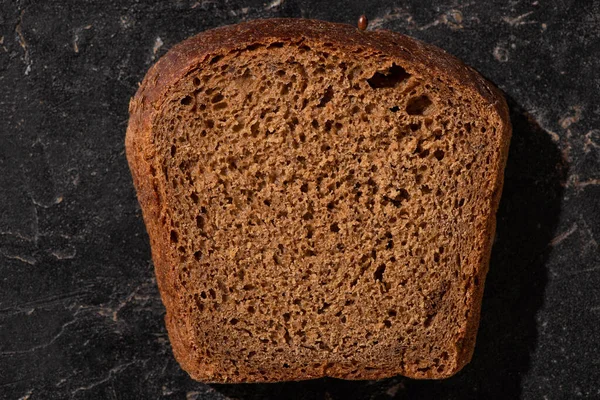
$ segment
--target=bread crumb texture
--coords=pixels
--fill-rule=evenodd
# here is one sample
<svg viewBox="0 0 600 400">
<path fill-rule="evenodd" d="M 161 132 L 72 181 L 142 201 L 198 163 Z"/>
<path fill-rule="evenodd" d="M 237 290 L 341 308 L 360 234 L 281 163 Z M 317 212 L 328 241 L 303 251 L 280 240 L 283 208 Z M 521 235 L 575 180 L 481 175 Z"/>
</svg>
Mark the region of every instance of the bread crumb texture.
<svg viewBox="0 0 600 400">
<path fill-rule="evenodd" d="M 418 378 L 442 378 L 456 373 L 471 357 L 477 323 L 507 142 L 502 136 L 507 121 L 475 91 L 397 57 L 359 45 L 351 51 L 330 41 L 270 39 L 228 52 L 209 54 L 166 89 L 151 118 L 149 133 L 152 157 L 144 158 L 145 168 L 136 178 L 152 185 L 157 212 L 151 215 L 144 209 L 163 297 L 167 310 L 166 322 L 177 359 L 195 379 L 214 382 L 241 382 L 295 380 L 329 376 L 351 379 L 373 379 L 401 374 Z"/>
</svg>

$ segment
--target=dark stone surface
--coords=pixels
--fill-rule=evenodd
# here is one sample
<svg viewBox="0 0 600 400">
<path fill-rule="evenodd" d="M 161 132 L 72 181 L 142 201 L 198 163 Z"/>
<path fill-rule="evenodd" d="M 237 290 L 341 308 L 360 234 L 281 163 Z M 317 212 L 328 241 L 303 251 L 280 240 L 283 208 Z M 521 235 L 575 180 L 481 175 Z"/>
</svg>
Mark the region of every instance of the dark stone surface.
<svg viewBox="0 0 600 400">
<path fill-rule="evenodd" d="M 146 4 L 136 1 L 6 1 L 0 1 L 0 398 L 13 399 L 171 399 L 389 399 L 393 398 L 450 399 L 504 398 L 545 399 L 600 398 L 600 254 L 600 3 L 592 1 L 521 1 L 501 2 L 371 1 L 367 8 L 361 0 L 320 2 L 315 0 L 243 1 L 165 1 Z M 164 312 L 154 280 L 148 242 L 123 151 L 128 102 L 149 66 L 176 42 L 205 29 L 261 17 L 305 17 L 352 23 L 365 11 L 374 27 L 391 29 L 431 42 L 464 59 L 503 89 L 510 100 L 514 131 L 490 272 L 487 283 L 477 347 L 472 363 L 455 377 L 442 381 L 415 381 L 399 377 L 376 382 L 348 382 L 332 379 L 265 385 L 204 385 L 190 380 L 173 359 L 162 319 Z"/>
</svg>

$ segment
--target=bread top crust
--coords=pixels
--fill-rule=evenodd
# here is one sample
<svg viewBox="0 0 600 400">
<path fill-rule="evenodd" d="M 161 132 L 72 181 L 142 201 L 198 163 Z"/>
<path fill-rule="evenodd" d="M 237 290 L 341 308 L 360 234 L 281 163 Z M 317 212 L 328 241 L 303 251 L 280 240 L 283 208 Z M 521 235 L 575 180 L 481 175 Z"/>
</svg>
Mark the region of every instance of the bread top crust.
<svg viewBox="0 0 600 400">
<path fill-rule="evenodd" d="M 458 371 L 471 359 L 478 325 L 484 281 L 491 249 L 491 241 L 495 228 L 495 215 L 503 186 L 503 172 L 506 161 L 511 130 L 507 105 L 500 91 L 475 71 L 456 58 L 436 47 L 401 34 L 389 31 L 361 31 L 350 25 L 303 19 L 271 19 L 253 21 L 206 31 L 186 40 L 175 46 L 150 69 L 130 104 L 130 119 L 126 139 L 127 156 L 131 169 L 150 239 L 157 242 L 152 244 L 153 257 L 156 268 L 157 279 L 165 306 L 169 310 L 177 300 L 177 288 L 173 285 L 175 280 L 168 276 L 168 250 L 158 240 L 161 231 L 156 221 L 160 212 L 159 205 L 149 174 L 149 161 L 154 155 L 152 140 L 152 125 L 171 89 L 183 78 L 200 68 L 214 57 L 221 56 L 244 49 L 255 44 L 264 45 L 274 42 L 282 42 L 290 44 L 331 44 L 340 50 L 350 53 L 363 49 L 363 54 L 385 54 L 390 60 L 396 60 L 408 71 L 427 71 L 421 74 L 455 86 L 479 101 L 479 105 L 503 123 L 495 139 L 500 151 L 500 163 L 493 183 L 492 214 L 482 235 L 486 244 L 481 253 L 482 265 L 475 266 L 481 285 L 472 289 L 469 303 L 464 307 L 470 311 L 462 342 L 457 345 L 459 354 L 454 372 Z M 178 337 L 173 346 L 178 360 L 190 369 L 194 363 L 187 359 L 186 339 Z M 375 375 L 364 375 L 370 379 L 386 376 L 385 371 L 376 371 Z M 340 372 L 329 376 L 344 377 L 345 371 Z M 423 378 L 439 378 L 436 376 L 413 376 Z M 201 373 L 197 372 L 195 377 L 202 378 Z"/>
<path fill-rule="evenodd" d="M 434 77 L 438 76 L 463 88 L 474 92 L 480 96 L 483 102 L 493 107 L 503 121 L 508 121 L 508 107 L 500 91 L 473 69 L 443 50 L 402 34 L 387 30 L 363 31 L 350 25 L 315 20 L 279 18 L 279 19 L 256 20 L 235 25 L 225 26 L 203 32 L 176 45 L 167 52 L 148 72 L 130 105 L 130 113 L 139 112 L 138 108 L 146 104 L 151 104 L 157 108 L 167 90 L 183 77 L 203 63 L 209 57 L 226 54 L 256 44 L 266 44 L 276 41 L 295 43 L 307 42 L 331 43 L 341 50 L 352 52 L 360 48 L 382 53 L 403 61 L 406 69 L 426 69 L 429 75 Z"/>
</svg>

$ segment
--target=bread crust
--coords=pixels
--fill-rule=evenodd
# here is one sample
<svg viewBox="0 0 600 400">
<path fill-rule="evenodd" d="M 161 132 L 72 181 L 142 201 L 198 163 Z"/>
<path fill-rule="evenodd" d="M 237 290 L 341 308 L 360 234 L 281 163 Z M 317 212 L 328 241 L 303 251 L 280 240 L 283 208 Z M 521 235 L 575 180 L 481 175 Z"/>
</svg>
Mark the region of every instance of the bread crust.
<svg viewBox="0 0 600 400">
<path fill-rule="evenodd" d="M 382 53 L 409 69 L 427 69 L 430 74 L 467 91 L 502 122 L 496 138 L 499 155 L 494 171 L 491 198 L 491 212 L 479 239 L 482 245 L 475 271 L 465 307 L 468 311 L 467 322 L 457 346 L 458 357 L 455 365 L 442 375 L 432 370 L 425 373 L 415 370 L 366 369 L 350 377 L 351 366 L 335 365 L 328 368 L 308 369 L 304 373 L 289 368 L 270 372 L 268 381 L 297 380 L 326 376 L 349 379 L 379 379 L 400 373 L 408 377 L 430 379 L 448 377 L 459 371 L 472 357 L 479 322 L 484 283 L 488 268 L 496 222 L 496 214 L 503 186 L 503 173 L 507 158 L 511 131 L 508 108 L 500 91 L 469 66 L 440 49 L 404 35 L 386 30 L 364 32 L 349 25 L 302 19 L 271 19 L 253 21 L 236 25 L 222 27 L 201 33 L 175 46 L 149 70 L 129 106 L 130 118 L 126 136 L 126 154 L 150 239 L 155 270 L 162 299 L 167 311 L 166 322 L 175 357 L 194 379 L 215 382 L 231 381 L 229 377 L 219 374 L 217 366 L 208 364 L 199 366 L 192 358 L 191 335 L 181 330 L 173 319 L 177 317 L 179 287 L 168 254 L 169 243 L 158 221 L 162 206 L 156 180 L 152 177 L 150 161 L 154 156 L 152 137 L 152 124 L 171 88 L 181 79 L 198 68 L 210 58 L 241 50 L 254 44 L 268 44 L 272 42 L 317 44 L 331 43 L 339 49 L 350 52 L 359 49 Z M 256 377 L 251 378 L 241 373 L 234 381 L 256 381 Z"/>
</svg>

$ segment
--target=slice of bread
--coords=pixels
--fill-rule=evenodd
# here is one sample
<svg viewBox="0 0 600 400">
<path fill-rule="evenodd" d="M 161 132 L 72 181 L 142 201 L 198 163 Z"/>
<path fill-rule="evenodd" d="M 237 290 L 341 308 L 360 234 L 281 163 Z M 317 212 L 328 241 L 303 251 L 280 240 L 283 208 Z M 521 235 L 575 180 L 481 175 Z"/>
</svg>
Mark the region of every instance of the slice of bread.
<svg viewBox="0 0 600 400">
<path fill-rule="evenodd" d="M 126 139 L 127 155 L 150 238 L 157 279 L 166 311 L 166 322 L 175 356 L 192 378 L 207 382 L 246 382 L 299 380 L 326 376 L 350 379 L 376 379 L 400 374 L 416 378 L 443 378 L 458 372 L 470 359 L 473 352 L 511 129 L 505 101 L 499 91 L 468 66 L 438 48 L 390 31 L 363 32 L 351 26 L 308 20 L 280 19 L 256 21 L 207 31 L 172 48 L 148 73 L 130 105 L 131 116 Z"/>
</svg>

